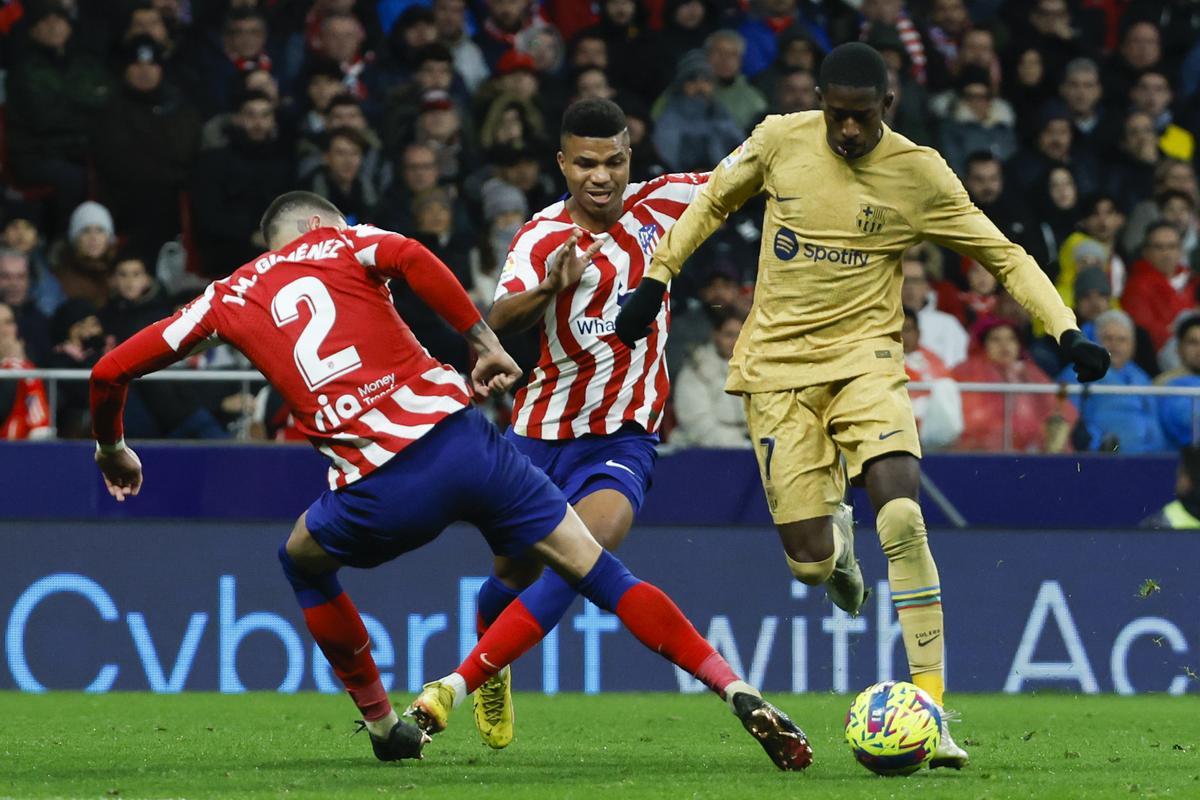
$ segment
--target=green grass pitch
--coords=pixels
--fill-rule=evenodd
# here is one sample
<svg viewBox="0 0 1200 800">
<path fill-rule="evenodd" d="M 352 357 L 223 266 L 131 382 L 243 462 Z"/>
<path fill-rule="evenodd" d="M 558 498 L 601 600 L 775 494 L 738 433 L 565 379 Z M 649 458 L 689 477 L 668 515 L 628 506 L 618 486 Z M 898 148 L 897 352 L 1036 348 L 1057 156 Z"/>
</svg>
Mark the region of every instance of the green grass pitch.
<svg viewBox="0 0 1200 800">
<path fill-rule="evenodd" d="M 575 798 L 916 798 L 1200 798 L 1200 696 L 1127 698 L 1049 694 L 1032 696 L 959 695 L 952 698 L 965 720 L 954 727 L 956 738 L 970 748 L 974 762 L 964 772 L 924 771 L 911 778 L 879 779 L 858 766 L 841 740 L 841 722 L 850 698 L 830 695 L 772 696 L 808 732 L 817 761 L 805 773 L 779 773 L 726 709 L 712 697 L 663 694 L 580 696 L 517 695 L 518 737 L 507 751 L 491 752 L 476 737 L 469 708 L 458 709 L 448 730 L 427 747 L 425 761 L 383 765 L 373 760 L 366 735 L 351 736 L 354 709 L 345 696 L 254 694 L 240 696 L 52 693 L 41 697 L 0 692 L 0 797 L 67 798 L 305 798 L 366 797 L 550 799 Z"/>
</svg>

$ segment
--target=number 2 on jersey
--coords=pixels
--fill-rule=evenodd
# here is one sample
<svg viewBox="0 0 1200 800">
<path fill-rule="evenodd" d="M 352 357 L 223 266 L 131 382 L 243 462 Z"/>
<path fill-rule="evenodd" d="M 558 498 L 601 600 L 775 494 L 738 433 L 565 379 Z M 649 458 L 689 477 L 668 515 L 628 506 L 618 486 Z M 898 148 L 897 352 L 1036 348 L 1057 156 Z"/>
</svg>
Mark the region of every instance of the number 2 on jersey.
<svg viewBox="0 0 1200 800">
<path fill-rule="evenodd" d="M 298 320 L 300 303 L 306 301 L 312 316 L 296 341 L 294 349 L 294 360 L 310 391 L 314 391 L 338 377 L 361 366 L 361 360 L 356 347 L 349 346 L 327 356 L 321 356 L 318 351 L 336 322 L 336 308 L 327 288 L 317 277 L 309 275 L 299 278 L 281 288 L 272 301 L 272 313 L 276 326 L 282 327 Z"/>
</svg>

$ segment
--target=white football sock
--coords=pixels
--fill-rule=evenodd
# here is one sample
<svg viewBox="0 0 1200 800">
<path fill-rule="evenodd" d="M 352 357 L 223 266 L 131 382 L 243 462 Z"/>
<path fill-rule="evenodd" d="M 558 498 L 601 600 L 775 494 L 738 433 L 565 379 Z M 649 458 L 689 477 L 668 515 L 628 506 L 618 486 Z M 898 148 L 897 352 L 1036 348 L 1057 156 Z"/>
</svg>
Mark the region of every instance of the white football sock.
<svg viewBox="0 0 1200 800">
<path fill-rule="evenodd" d="M 456 671 L 440 681 L 454 688 L 455 696 L 452 707 L 456 708 L 463 702 L 468 695 L 467 687 L 465 679 L 459 674 Z"/>
<path fill-rule="evenodd" d="M 725 698 L 730 707 L 731 711 L 733 710 L 733 699 L 736 694 L 745 693 L 757 697 L 761 697 L 761 693 L 754 687 L 742 680 L 736 680 L 725 687 Z"/>
<path fill-rule="evenodd" d="M 376 720 L 364 721 L 369 732 L 377 738 L 386 738 L 399 719 L 397 712 L 393 708 L 386 716 Z"/>
</svg>

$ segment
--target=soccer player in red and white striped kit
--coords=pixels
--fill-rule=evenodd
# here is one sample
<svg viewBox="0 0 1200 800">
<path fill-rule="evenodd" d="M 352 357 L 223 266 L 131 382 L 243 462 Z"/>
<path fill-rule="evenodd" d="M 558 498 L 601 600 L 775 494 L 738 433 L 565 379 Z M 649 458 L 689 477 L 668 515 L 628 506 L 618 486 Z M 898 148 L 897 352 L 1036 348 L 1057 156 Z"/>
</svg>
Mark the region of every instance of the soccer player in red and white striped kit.
<svg viewBox="0 0 1200 800">
<path fill-rule="evenodd" d="M 508 390 L 521 373 L 448 268 L 414 239 L 366 226 L 349 226 L 336 206 L 309 192 L 291 192 L 276 199 L 262 218 L 262 233 L 272 251 L 208 286 L 203 295 L 171 317 L 147 327 L 104 356 L 91 371 L 91 402 L 98 463 L 110 493 L 121 502 L 142 488 L 141 462 L 123 440 L 122 414 L 130 380 L 183 359 L 206 341 L 223 340 L 241 351 L 284 397 L 304 435 L 330 460 L 329 487 L 298 520 L 279 552 L 280 563 L 303 611 L 306 625 L 362 714 L 376 756 L 383 761 L 420 757 L 428 734 L 445 729 L 451 708 L 544 637 L 546 613 L 557 603 L 536 583 L 510 604 L 455 672 L 427 685 L 408 710 L 420 727 L 398 718 L 384 690 L 362 619 L 337 578 L 341 566 L 373 568 L 433 540 L 454 520 L 476 524 L 495 554 L 543 559 L 582 595 L 617 615 L 642 643 L 700 679 L 724 700 L 781 769 L 804 769 L 812 760 L 805 734 L 737 675 L 661 590 L 636 578 L 597 544 L 558 488 L 514 448 L 471 402 L 471 390 L 455 371 L 431 358 L 394 310 L 387 280 L 397 276 L 471 343 L 478 358 L 471 377 L 476 396 Z"/>
<path fill-rule="evenodd" d="M 617 104 L 600 98 L 574 102 L 563 115 L 558 163 L 568 186 L 568 197 L 536 213 L 515 235 L 501 273 L 489 322 L 500 335 L 537 328 L 540 353 L 527 385 L 517 392 L 512 424 L 505 437 L 551 477 L 604 548 L 615 549 L 629 532 L 651 478 L 662 415 L 669 391 L 665 352 L 669 314 L 669 294 L 664 297 L 648 336 L 630 350 L 614 334 L 614 320 L 626 297 L 636 288 L 658 242 L 707 182 L 707 174 L 667 174 L 643 183 L 630 184 L 631 147 L 624 113 Z M 537 579 L 550 601 L 541 624 L 553 628 L 576 596 L 564 580 L 534 562 L 500 556 L 477 598 L 477 622 L 481 634 L 521 590 Z M 475 694 L 475 722 L 484 741 L 493 748 L 507 747 L 514 735 L 510 672 L 506 668 Z"/>
</svg>

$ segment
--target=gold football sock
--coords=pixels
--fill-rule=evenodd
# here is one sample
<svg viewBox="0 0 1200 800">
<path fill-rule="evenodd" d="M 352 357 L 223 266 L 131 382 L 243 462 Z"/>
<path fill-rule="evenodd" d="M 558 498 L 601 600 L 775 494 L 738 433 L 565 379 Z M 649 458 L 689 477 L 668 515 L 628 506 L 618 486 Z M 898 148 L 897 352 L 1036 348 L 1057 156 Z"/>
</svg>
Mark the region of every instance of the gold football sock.
<svg viewBox="0 0 1200 800">
<path fill-rule="evenodd" d="M 931 694 L 941 706 L 943 690 L 943 619 L 938 572 L 928 546 L 926 528 L 919 505 L 909 498 L 899 498 L 886 503 L 877 515 L 877 529 L 883 550 L 889 561 L 889 580 L 893 602 L 898 615 L 913 682 Z"/>
<path fill-rule="evenodd" d="M 943 705 L 944 686 L 943 681 L 943 673 L 941 669 L 938 670 L 914 674 L 912 676 L 912 682 L 932 696 L 935 701 L 939 706 Z"/>
<path fill-rule="evenodd" d="M 816 562 L 802 562 L 794 560 L 785 552 L 785 557 L 792 573 L 801 583 L 814 586 L 822 584 L 827 581 L 833 572 L 836 561 L 840 554 L 840 541 L 835 534 L 833 540 L 834 549 L 832 554 L 826 559 Z"/>
</svg>

